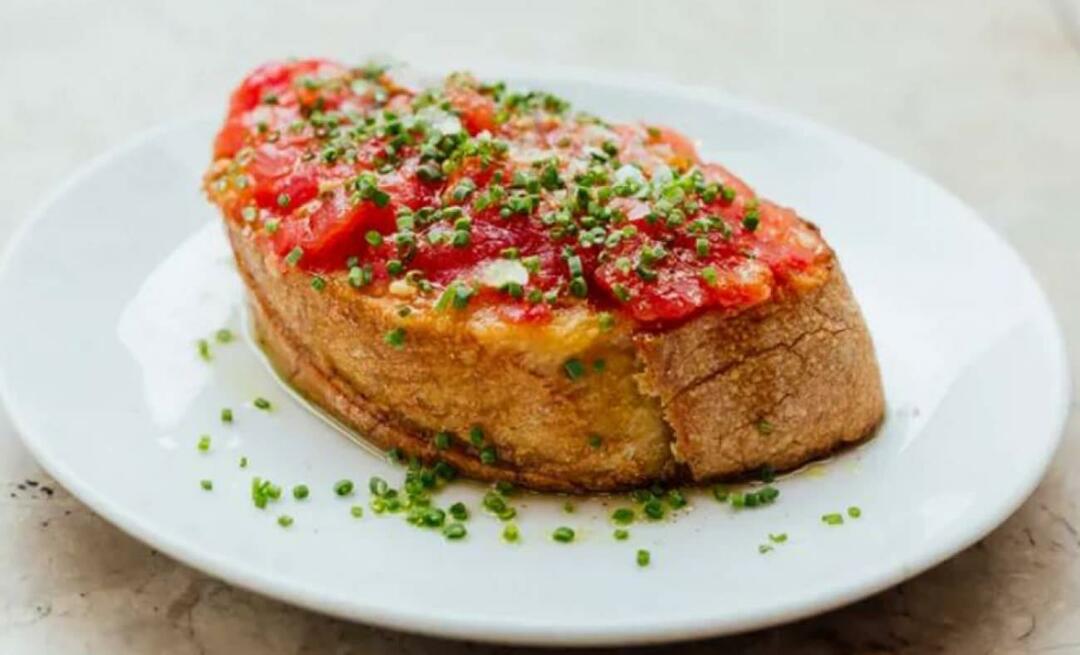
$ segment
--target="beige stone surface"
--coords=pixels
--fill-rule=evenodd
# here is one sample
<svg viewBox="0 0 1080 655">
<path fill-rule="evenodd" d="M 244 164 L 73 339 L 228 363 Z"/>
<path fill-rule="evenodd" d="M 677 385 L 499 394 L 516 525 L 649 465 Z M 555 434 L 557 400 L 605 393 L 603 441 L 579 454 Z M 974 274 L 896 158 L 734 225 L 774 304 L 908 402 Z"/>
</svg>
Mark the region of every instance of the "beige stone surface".
<svg viewBox="0 0 1080 655">
<path fill-rule="evenodd" d="M 1069 340 L 1072 371 L 1080 371 L 1080 314 L 1077 278 L 1080 260 L 1080 0 L 983 1 L 641 2 L 377 2 L 252 0 L 243 2 L 116 0 L 3 0 L 0 11 L 0 244 L 55 182 L 95 154 L 145 127 L 221 104 L 223 94 L 252 63 L 283 54 L 326 54 L 354 60 L 378 52 L 436 67 L 495 57 L 646 72 L 718 88 L 789 108 L 851 133 L 915 165 L 979 209 L 987 221 L 1021 251 L 1051 298 Z M 328 619 L 238 590 L 173 562 L 108 525 L 48 480 L 22 447 L 7 419 L 0 412 L 0 654 L 258 653 L 263 654 L 516 652 L 407 636 Z M 922 576 L 854 606 L 796 624 L 738 637 L 665 648 L 655 652 L 792 654 L 873 653 L 1080 653 L 1080 477 L 1080 423 L 1075 390 L 1067 435 L 1050 474 L 1020 511 L 980 543 Z"/>
</svg>

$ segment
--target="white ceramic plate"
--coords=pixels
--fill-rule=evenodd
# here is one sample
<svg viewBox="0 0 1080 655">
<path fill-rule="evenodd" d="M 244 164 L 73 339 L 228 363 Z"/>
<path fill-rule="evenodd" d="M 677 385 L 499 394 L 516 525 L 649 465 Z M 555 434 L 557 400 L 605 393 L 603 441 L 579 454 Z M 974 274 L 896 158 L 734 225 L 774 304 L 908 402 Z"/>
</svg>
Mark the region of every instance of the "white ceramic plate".
<svg viewBox="0 0 1080 655">
<path fill-rule="evenodd" d="M 106 519 L 171 556 L 238 585 L 334 615 L 411 631 L 488 641 L 558 644 L 653 642 L 727 633 L 783 622 L 848 603 L 908 578 L 968 546 L 1006 518 L 1033 490 L 1055 449 L 1065 416 L 1068 383 L 1062 341 L 1043 295 L 1016 254 L 949 193 L 888 157 L 806 121 L 710 92 L 583 73 L 523 76 L 513 81 L 552 90 L 599 114 L 668 123 L 700 138 L 703 153 L 732 167 L 765 194 L 815 220 L 841 257 L 877 344 L 889 406 L 886 424 L 870 444 L 777 483 L 783 493 L 774 507 L 736 512 L 702 492 L 693 494 L 693 509 L 668 522 L 634 525 L 630 541 L 614 541 L 608 517 L 615 499 L 580 501 L 574 514 L 563 513 L 563 498 L 526 498 L 518 501 L 522 544 L 501 542 L 501 524 L 478 510 L 478 486 L 453 485 L 444 498 L 466 500 L 474 510 L 468 539 L 454 543 L 392 517 L 351 518 L 349 506 L 367 501 L 366 481 L 374 474 L 399 483 L 403 472 L 345 438 L 302 406 L 269 374 L 255 349 L 243 341 L 215 348 L 212 364 L 197 358 L 194 343 L 224 325 L 240 331 L 239 288 L 216 215 L 198 191 L 216 119 L 164 127 L 96 161 L 55 193 L 13 243 L 0 282 L 0 392 L 25 442 L 52 475 Z M 261 512 L 248 498 L 252 475 L 311 486 L 313 496 L 302 504 L 289 497 Z M 862 518 L 827 527 L 821 515 L 860 505 Z M 351 477 L 362 491 L 353 500 L 333 497 L 331 485 Z M 579 540 L 566 546 L 548 538 L 558 524 L 575 527 Z M 763 555 L 757 547 L 783 531 L 789 540 Z M 213 436 L 211 453 L 198 453 L 194 445 L 202 432 Z M 221 425 L 218 411 L 227 405 L 237 414 L 233 426 Z M 636 549 L 650 549 L 652 566 L 636 567 Z M 257 395 L 275 403 L 270 414 L 251 407 Z M 296 519 L 288 530 L 275 521 L 284 512 Z M 215 481 L 212 493 L 199 489 L 203 478 Z"/>
</svg>

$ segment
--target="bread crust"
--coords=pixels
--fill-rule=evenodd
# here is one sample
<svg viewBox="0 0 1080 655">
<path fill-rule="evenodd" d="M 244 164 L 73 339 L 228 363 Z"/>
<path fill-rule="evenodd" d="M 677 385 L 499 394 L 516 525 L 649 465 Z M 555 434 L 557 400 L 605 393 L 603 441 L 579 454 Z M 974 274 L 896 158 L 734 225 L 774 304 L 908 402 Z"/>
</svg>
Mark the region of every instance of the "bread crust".
<svg viewBox="0 0 1080 655">
<path fill-rule="evenodd" d="M 527 488 L 565 492 L 614 491 L 661 481 L 704 481 L 747 473 L 767 466 L 783 471 L 870 435 L 885 411 L 880 378 L 869 334 L 838 264 L 821 287 L 733 315 L 712 311 L 665 332 L 637 333 L 629 323 L 604 332 L 588 309 L 560 311 L 551 325 L 511 325 L 481 311 L 462 313 L 434 311 L 405 297 L 375 296 L 352 289 L 343 275 L 329 275 L 323 292 L 312 291 L 308 277 L 265 252 L 244 228 L 228 223 L 229 236 L 248 291 L 257 337 L 274 366 L 294 388 L 367 440 L 384 449 L 395 448 L 428 461 L 444 460 L 472 479 L 511 481 Z M 467 435 L 476 424 L 498 456 L 494 463 L 483 463 Z M 571 381 L 562 367 L 572 357 L 590 366 L 601 359 L 605 370 Z M 406 346 L 395 350 L 382 337 L 397 326 L 406 329 Z M 440 429 L 454 435 L 449 449 L 436 449 L 433 436 Z M 407 317 L 399 314 L 403 305 L 412 308 Z"/>
<path fill-rule="evenodd" d="M 826 282 L 817 288 L 752 308 L 735 316 L 711 312 L 665 333 L 641 335 L 636 341 L 645 368 L 640 380 L 643 393 L 660 399 L 665 419 L 673 431 L 676 458 L 688 466 L 692 478 L 703 481 L 768 468 L 788 470 L 871 435 L 884 415 L 884 396 L 872 341 L 858 306 L 838 264 L 834 262 Z"/>
</svg>

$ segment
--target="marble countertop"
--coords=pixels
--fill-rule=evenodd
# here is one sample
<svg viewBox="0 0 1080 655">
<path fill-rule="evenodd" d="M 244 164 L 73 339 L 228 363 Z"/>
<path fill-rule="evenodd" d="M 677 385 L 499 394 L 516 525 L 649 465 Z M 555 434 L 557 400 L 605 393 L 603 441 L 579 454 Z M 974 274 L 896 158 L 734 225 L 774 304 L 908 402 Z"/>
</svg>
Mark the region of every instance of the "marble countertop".
<svg viewBox="0 0 1080 655">
<path fill-rule="evenodd" d="M 159 2 L 144 0 L 4 0 L 0 13 L 0 245 L 51 186 L 93 155 L 147 126 L 219 105 L 224 94 L 251 65 L 272 56 L 322 54 L 356 61 L 374 53 L 433 67 L 462 66 L 489 58 L 641 71 L 688 83 L 711 86 L 790 109 L 852 134 L 915 165 L 977 208 L 989 224 L 1021 251 L 1050 297 L 1069 342 L 1071 370 L 1080 373 L 1080 209 L 1080 0 L 986 1 L 879 3 L 840 0 L 731 2 L 514 2 L 320 2 L 316 9 L 280 0 Z M 243 654 L 519 652 L 515 649 L 471 645 L 410 636 L 329 619 L 245 592 L 173 562 L 104 522 L 48 478 L 29 456 L 0 409 L 0 653 Z M 844 609 L 795 624 L 737 637 L 656 649 L 661 652 L 715 652 L 808 655 L 839 653 L 1080 653 L 1080 475 L 1080 414 L 1074 389 L 1067 433 L 1053 467 L 1036 492 L 1012 518 L 970 549 L 907 583 Z"/>
</svg>

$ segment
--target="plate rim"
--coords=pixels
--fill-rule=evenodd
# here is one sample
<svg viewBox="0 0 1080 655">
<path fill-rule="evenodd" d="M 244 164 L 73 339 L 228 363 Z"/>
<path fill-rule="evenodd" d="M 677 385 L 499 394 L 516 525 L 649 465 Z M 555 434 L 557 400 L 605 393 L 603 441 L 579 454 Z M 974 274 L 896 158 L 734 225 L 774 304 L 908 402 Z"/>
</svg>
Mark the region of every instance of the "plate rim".
<svg viewBox="0 0 1080 655">
<path fill-rule="evenodd" d="M 1027 278 L 1033 291 L 1033 312 L 1051 339 L 1046 345 L 1054 368 L 1048 372 L 1058 393 L 1053 402 L 1053 438 L 1026 479 L 1017 481 L 1007 502 L 970 524 L 951 540 L 938 540 L 920 551 L 911 566 L 882 568 L 880 572 L 840 589 L 833 588 L 796 603 L 779 601 L 773 610 L 752 615 L 714 615 L 661 623 L 607 624 L 596 627 L 553 630 L 551 625 L 498 618 L 430 616 L 422 610 L 383 609 L 376 603 L 339 603 L 300 586 L 246 569 L 158 534 L 96 493 L 62 462 L 51 458 L 43 438 L 30 432 L 28 421 L 16 410 L 9 374 L 0 368 L 0 399 L 16 433 L 40 466 L 84 504 L 121 531 L 160 550 L 179 562 L 251 592 L 334 617 L 417 634 L 487 643 L 552 646 L 592 646 L 666 643 L 746 632 L 786 623 L 836 609 L 889 588 L 930 569 L 974 544 L 1010 517 L 1027 500 L 1044 477 L 1053 458 L 1060 448 L 1069 412 L 1072 385 L 1063 330 L 1047 295 L 1021 254 L 967 203 L 909 164 L 850 135 L 801 115 L 714 88 L 677 82 L 655 75 L 570 66 L 486 64 L 473 66 L 486 75 L 551 82 L 569 82 L 632 91 L 646 88 L 655 93 L 741 110 L 878 158 L 916 177 L 968 211 L 953 217 L 967 223 L 968 228 L 986 232 Z M 54 204 L 74 187 L 117 158 L 154 140 L 161 135 L 208 119 L 209 112 L 164 122 L 143 131 L 91 158 L 49 191 L 25 216 L 12 233 L 0 257 L 0 281 L 11 275 L 17 251 Z"/>
</svg>

